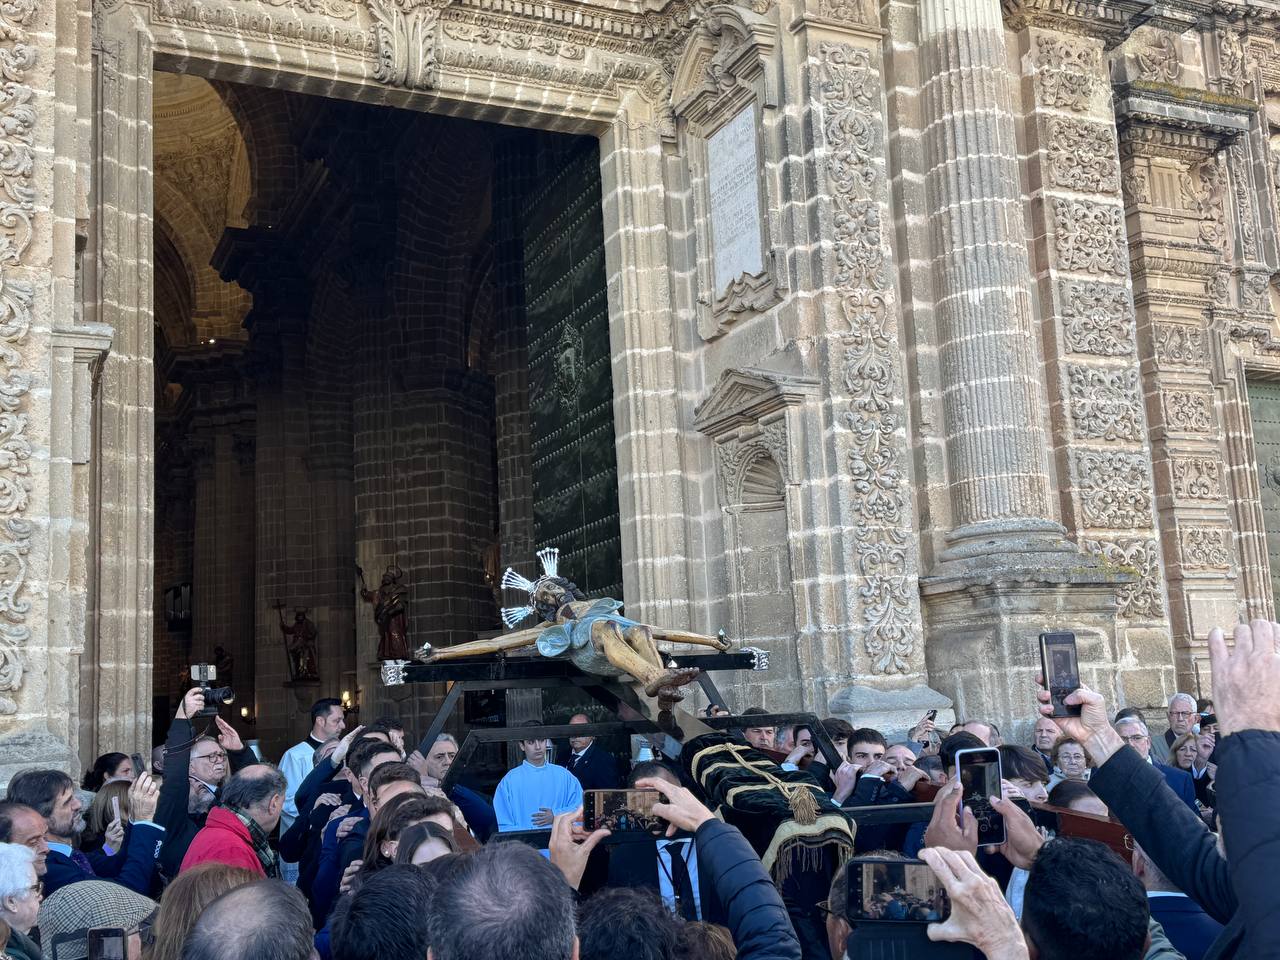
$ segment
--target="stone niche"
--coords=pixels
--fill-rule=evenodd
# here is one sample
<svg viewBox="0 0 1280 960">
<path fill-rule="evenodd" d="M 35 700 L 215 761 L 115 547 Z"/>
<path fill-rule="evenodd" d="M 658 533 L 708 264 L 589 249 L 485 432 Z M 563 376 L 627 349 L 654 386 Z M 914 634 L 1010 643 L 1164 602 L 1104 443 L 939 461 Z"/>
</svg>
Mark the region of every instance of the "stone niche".
<svg viewBox="0 0 1280 960">
<path fill-rule="evenodd" d="M 792 698 L 801 679 L 795 639 L 797 630 L 792 532 L 798 507 L 793 501 L 797 485 L 795 448 L 801 432 L 800 408 L 820 388 L 817 380 L 756 369 L 730 369 L 696 412 L 695 426 L 715 442 L 716 486 L 726 545 L 731 635 L 747 644 L 766 648 L 770 653 L 770 666 L 764 685 L 789 689 Z M 752 696 L 759 699 L 762 691 L 754 690 Z"/>
<path fill-rule="evenodd" d="M 782 250 L 774 245 L 778 230 L 766 171 L 777 168 L 781 158 L 775 145 L 763 134 L 764 112 L 777 108 L 776 26 L 752 12 L 736 6 L 720 5 L 711 8 L 689 43 L 674 75 L 672 100 L 679 127 L 680 148 L 688 163 L 697 240 L 697 312 L 699 333 L 705 341 L 720 337 L 736 322 L 769 309 L 782 298 Z"/>
</svg>

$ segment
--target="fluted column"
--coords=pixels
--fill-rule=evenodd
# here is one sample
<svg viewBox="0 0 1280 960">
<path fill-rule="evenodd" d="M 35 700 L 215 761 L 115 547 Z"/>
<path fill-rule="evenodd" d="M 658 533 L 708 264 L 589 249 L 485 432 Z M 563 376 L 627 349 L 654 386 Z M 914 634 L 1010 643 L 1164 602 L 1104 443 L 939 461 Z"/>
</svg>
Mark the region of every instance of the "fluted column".
<svg viewBox="0 0 1280 960">
<path fill-rule="evenodd" d="M 997 0 L 923 0 L 919 7 L 930 233 L 939 293 L 936 306 L 954 526 L 943 560 L 1014 551 L 1064 550 L 1063 527 L 1054 519 L 1047 465 L 1044 414 L 1033 334 L 1033 318 L 1013 105 L 1014 78 L 1009 74 L 1001 12 Z"/>
</svg>

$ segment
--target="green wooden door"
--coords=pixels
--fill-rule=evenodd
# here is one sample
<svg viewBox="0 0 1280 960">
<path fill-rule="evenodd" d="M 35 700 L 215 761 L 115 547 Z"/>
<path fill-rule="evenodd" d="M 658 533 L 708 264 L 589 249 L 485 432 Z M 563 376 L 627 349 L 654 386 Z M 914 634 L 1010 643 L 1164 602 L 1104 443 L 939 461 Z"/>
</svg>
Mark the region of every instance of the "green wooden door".
<svg viewBox="0 0 1280 960">
<path fill-rule="evenodd" d="M 1259 477 L 1263 515 L 1272 581 L 1273 597 L 1280 601 L 1280 383 L 1250 382 L 1248 391 Z"/>
<path fill-rule="evenodd" d="M 598 143 L 591 138 L 542 139 L 534 155 L 534 176 L 523 203 L 522 223 L 534 490 L 534 536 L 537 547 L 559 546 L 562 572 L 590 595 L 622 598 L 622 569 L 600 171 Z"/>
</svg>

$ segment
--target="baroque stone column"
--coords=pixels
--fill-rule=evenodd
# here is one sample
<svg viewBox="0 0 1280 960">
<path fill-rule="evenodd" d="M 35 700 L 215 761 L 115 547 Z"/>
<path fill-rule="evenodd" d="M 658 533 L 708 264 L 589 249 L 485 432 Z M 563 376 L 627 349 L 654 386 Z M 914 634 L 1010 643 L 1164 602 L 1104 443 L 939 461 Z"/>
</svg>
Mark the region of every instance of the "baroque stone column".
<svg viewBox="0 0 1280 960">
<path fill-rule="evenodd" d="M 1008 551 L 1063 552 L 1063 526 L 1054 518 L 1045 456 L 1044 407 L 1039 385 L 1013 105 L 1013 79 L 1008 72 L 1001 10 L 996 0 L 925 0 L 920 6 L 920 46 L 924 67 L 925 149 L 929 164 L 926 179 L 938 298 L 936 306 L 954 526 L 943 559 L 987 556 Z"/>
<path fill-rule="evenodd" d="M 1108 663 L 1114 629 L 1114 575 L 1101 572 L 1097 561 L 1081 555 L 1060 524 L 1048 459 L 1047 412 L 1038 352 L 1016 125 L 1015 79 L 1010 70 L 1002 11 L 998 0 L 924 0 L 919 9 L 925 181 L 935 279 L 935 307 L 953 527 L 934 573 L 922 583 L 931 638 L 927 651 L 931 681 L 955 698 L 958 714 L 972 715 L 979 710 L 1004 724 L 1025 717 L 1026 689 L 1037 666 L 1036 635 L 1048 629 L 1088 626 L 1097 641 L 1098 659 Z"/>
</svg>

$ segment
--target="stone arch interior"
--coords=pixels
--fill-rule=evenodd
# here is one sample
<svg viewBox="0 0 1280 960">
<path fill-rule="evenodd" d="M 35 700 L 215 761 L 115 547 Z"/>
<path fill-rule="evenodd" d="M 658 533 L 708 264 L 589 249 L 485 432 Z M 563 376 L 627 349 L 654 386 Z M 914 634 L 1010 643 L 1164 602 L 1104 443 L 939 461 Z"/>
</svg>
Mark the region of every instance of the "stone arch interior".
<svg viewBox="0 0 1280 960">
<path fill-rule="evenodd" d="M 395 703 L 376 680 L 380 639 L 356 570 L 374 590 L 388 567 L 403 574 L 411 644 L 448 645 L 499 629 L 497 580 L 506 564 L 531 570 L 534 550 L 555 542 L 566 552 L 562 567 L 588 590 L 621 595 L 621 570 L 598 145 L 593 139 L 156 72 L 154 90 L 157 337 L 155 661 L 155 731 L 164 731 L 192 662 L 212 662 L 236 690 L 233 721 L 271 757 L 305 733 L 305 710 L 318 696 L 343 696 L 365 721 L 390 712 L 419 724 L 436 698 L 411 692 Z M 174 616 L 173 599 L 186 596 L 189 616 Z"/>
</svg>

